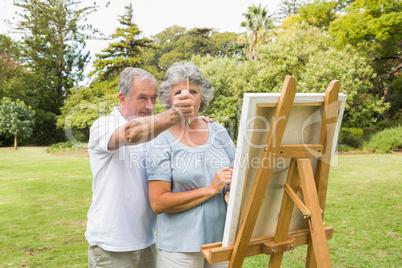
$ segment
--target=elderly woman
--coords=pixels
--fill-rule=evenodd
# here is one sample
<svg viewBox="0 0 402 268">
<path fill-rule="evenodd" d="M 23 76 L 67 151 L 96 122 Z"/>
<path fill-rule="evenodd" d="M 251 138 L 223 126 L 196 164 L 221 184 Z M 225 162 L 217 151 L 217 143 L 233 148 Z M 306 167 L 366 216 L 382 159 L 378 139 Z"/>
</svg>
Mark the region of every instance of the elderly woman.
<svg viewBox="0 0 402 268">
<path fill-rule="evenodd" d="M 194 98 L 195 105 L 194 114 L 190 121 L 170 128 L 158 136 L 152 143 L 146 162 L 148 177 L 149 193 L 151 205 L 155 213 L 159 214 L 157 239 L 158 257 L 158 267 L 168 268 L 185 267 L 227 267 L 227 263 L 211 265 L 207 262 L 200 251 L 200 245 L 222 241 L 226 214 L 226 204 L 224 196 L 227 187 L 231 181 L 235 149 L 234 145 L 225 128 L 218 123 L 207 123 L 198 117 L 198 113 L 204 111 L 213 97 L 212 85 L 209 79 L 203 78 L 199 69 L 193 62 L 183 64 L 175 63 L 167 71 L 164 81 L 160 86 L 159 97 L 162 103 L 170 107 L 174 96 L 188 89 Z M 186 83 L 189 78 L 189 87 Z"/>
</svg>

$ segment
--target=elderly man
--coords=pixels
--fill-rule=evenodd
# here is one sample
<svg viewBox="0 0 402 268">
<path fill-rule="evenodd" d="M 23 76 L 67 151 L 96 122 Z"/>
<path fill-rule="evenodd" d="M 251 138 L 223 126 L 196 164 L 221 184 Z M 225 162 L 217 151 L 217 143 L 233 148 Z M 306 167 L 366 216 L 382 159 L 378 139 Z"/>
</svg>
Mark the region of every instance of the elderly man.
<svg viewBox="0 0 402 268">
<path fill-rule="evenodd" d="M 137 68 L 128 67 L 121 73 L 119 78 L 118 95 L 121 107 L 115 107 L 110 115 L 96 120 L 91 128 L 88 147 L 93 178 L 92 189 L 93 193 L 91 206 L 88 213 L 87 231 L 85 235 L 89 244 L 88 259 L 88 267 L 156 267 L 155 233 L 156 227 L 156 217 L 150 205 L 148 194 L 148 187 L 144 163 L 149 141 L 165 130 L 194 115 L 194 99 L 186 90 L 174 98 L 173 108 L 152 116 L 157 96 L 157 83 L 155 78 L 147 71 Z"/>
</svg>

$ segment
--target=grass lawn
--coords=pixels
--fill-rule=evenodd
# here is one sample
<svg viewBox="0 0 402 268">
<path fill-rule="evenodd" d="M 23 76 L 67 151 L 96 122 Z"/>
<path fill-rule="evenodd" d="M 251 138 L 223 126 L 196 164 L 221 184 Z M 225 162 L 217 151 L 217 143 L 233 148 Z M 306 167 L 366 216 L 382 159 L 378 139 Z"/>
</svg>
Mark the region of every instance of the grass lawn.
<svg viewBox="0 0 402 268">
<path fill-rule="evenodd" d="M 44 148 L 23 147 L 16 151 L 9 149 L 0 149 L 0 267 L 87 267 L 87 243 L 84 237 L 86 226 L 86 214 L 91 202 L 91 184 L 92 178 L 89 165 L 89 158 L 72 153 L 68 156 L 47 154 Z M 338 165 L 331 170 L 325 214 L 327 224 L 335 228 L 333 238 L 328 241 L 333 267 L 402 267 L 402 244 L 401 237 L 402 215 L 401 209 L 402 175 L 402 154 L 361 154 L 359 155 L 339 155 Z M 306 247 L 298 247 L 294 251 L 285 253 L 282 267 L 304 267 L 306 251 Z M 243 267 L 267 267 L 270 257 L 261 255 L 247 258 Z"/>
</svg>

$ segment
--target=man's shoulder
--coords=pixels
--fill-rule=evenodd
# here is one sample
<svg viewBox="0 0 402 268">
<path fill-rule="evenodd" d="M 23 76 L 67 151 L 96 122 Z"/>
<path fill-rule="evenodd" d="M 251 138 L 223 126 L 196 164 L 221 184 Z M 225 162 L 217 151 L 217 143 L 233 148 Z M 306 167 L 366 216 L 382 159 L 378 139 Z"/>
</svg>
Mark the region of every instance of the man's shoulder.
<svg viewBox="0 0 402 268">
<path fill-rule="evenodd" d="M 124 116 L 123 118 L 119 112 L 116 113 L 114 109 L 113 112 L 106 116 L 99 117 L 99 118 L 94 121 L 91 127 L 92 128 L 96 128 L 101 127 L 105 125 L 109 125 L 111 124 L 115 125 L 117 124 L 119 125 L 123 123 L 123 120 L 125 123 Z M 115 108 L 116 110 L 116 107 Z"/>
</svg>

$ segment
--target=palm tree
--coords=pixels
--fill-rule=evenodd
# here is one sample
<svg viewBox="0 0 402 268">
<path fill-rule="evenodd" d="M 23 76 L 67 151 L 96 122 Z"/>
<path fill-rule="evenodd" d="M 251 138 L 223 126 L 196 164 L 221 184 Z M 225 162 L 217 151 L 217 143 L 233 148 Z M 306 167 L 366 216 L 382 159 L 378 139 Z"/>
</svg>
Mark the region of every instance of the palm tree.
<svg viewBox="0 0 402 268">
<path fill-rule="evenodd" d="M 241 24 L 242 27 L 246 27 L 251 32 L 250 41 L 251 45 L 251 49 L 250 58 L 257 62 L 258 60 L 256 53 L 256 48 L 257 44 L 258 36 L 261 35 L 261 30 L 264 32 L 268 30 L 273 28 L 273 20 L 271 19 L 272 15 L 269 15 L 266 7 L 261 7 L 260 3 L 258 7 L 253 4 L 253 6 L 248 7 L 248 12 L 242 14 L 245 16 L 245 20 Z"/>
</svg>

